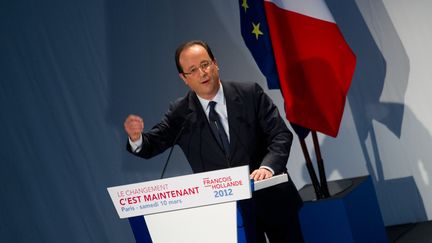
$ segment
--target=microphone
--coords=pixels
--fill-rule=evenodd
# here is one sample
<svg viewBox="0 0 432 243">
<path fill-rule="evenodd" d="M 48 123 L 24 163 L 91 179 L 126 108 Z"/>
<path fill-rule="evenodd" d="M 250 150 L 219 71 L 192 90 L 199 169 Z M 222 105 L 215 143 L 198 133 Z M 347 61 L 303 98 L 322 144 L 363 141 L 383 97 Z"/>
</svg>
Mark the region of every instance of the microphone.
<svg viewBox="0 0 432 243">
<path fill-rule="evenodd" d="M 160 179 L 162 179 L 163 178 L 168 164 L 173 150 L 174 146 L 182 133 L 185 127 L 185 123 L 184 123 L 181 128 L 174 140 L 171 147 L 167 158 L 165 162 L 164 167 L 161 174 Z"/>
</svg>

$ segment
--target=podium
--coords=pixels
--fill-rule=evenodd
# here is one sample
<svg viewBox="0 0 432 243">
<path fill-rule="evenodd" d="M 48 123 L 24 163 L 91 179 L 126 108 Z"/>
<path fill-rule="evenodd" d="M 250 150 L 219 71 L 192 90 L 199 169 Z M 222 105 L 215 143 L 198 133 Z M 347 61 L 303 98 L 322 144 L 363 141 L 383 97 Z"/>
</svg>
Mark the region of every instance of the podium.
<svg viewBox="0 0 432 243">
<path fill-rule="evenodd" d="M 120 218 L 128 218 L 137 242 L 153 242 L 157 243 L 172 242 L 209 242 L 228 242 L 238 242 L 237 227 L 237 210 L 236 201 L 251 198 L 252 194 L 249 177 L 249 166 L 238 167 L 164 179 L 126 185 L 107 188 L 117 212 Z"/>
<path fill-rule="evenodd" d="M 285 174 L 273 177 L 270 179 L 250 184 L 249 166 L 238 167 L 183 176 L 126 185 L 107 188 L 117 212 L 120 218 L 128 218 L 137 243 L 168 243 L 177 242 L 200 243 L 204 242 L 209 243 L 246 243 L 242 220 L 237 208 L 237 201 L 251 198 L 253 189 L 260 190 L 287 181 L 289 177 Z"/>
</svg>

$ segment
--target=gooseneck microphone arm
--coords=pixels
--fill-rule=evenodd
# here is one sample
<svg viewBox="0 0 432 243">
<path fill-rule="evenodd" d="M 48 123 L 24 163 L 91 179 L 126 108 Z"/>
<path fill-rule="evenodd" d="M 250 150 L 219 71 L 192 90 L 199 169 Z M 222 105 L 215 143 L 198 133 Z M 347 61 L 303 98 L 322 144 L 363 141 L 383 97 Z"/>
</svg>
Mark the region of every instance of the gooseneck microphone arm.
<svg viewBox="0 0 432 243">
<path fill-rule="evenodd" d="M 161 174 L 160 179 L 162 179 L 163 178 L 168 164 L 172 153 L 173 151 L 173 149 L 176 143 L 183 131 L 185 127 L 185 124 L 183 124 L 180 130 L 174 140 L 172 144 L 167 158 L 165 162 L 164 167 Z"/>
</svg>

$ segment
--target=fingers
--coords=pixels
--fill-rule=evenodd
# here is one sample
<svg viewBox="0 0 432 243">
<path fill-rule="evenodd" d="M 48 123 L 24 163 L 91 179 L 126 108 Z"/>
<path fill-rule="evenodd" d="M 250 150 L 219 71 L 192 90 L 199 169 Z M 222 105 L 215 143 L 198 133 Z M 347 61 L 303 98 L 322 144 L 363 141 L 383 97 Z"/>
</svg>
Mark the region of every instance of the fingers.
<svg viewBox="0 0 432 243">
<path fill-rule="evenodd" d="M 260 168 L 260 169 L 255 170 L 251 173 L 250 178 L 251 179 L 255 180 L 253 181 L 258 181 L 270 178 L 271 176 L 272 178 L 272 172 L 264 168 Z"/>
<path fill-rule="evenodd" d="M 134 115 L 129 115 L 126 119 L 124 123 L 124 127 L 126 132 L 133 142 L 139 139 L 144 129 L 144 122 L 142 118 L 138 116 Z"/>
</svg>

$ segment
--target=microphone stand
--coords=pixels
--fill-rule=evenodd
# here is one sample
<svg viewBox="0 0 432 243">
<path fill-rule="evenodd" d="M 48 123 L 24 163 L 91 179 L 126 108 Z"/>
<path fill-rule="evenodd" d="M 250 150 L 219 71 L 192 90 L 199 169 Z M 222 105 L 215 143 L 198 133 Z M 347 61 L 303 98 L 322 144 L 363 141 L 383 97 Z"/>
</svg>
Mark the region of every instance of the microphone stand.
<svg viewBox="0 0 432 243">
<path fill-rule="evenodd" d="M 185 125 L 183 125 L 181 129 L 178 133 L 173 142 L 171 147 L 167 158 L 164 165 L 160 178 L 161 179 L 163 178 L 168 164 L 172 153 L 173 151 L 173 149 L 176 143 L 183 131 L 185 127 Z"/>
</svg>

